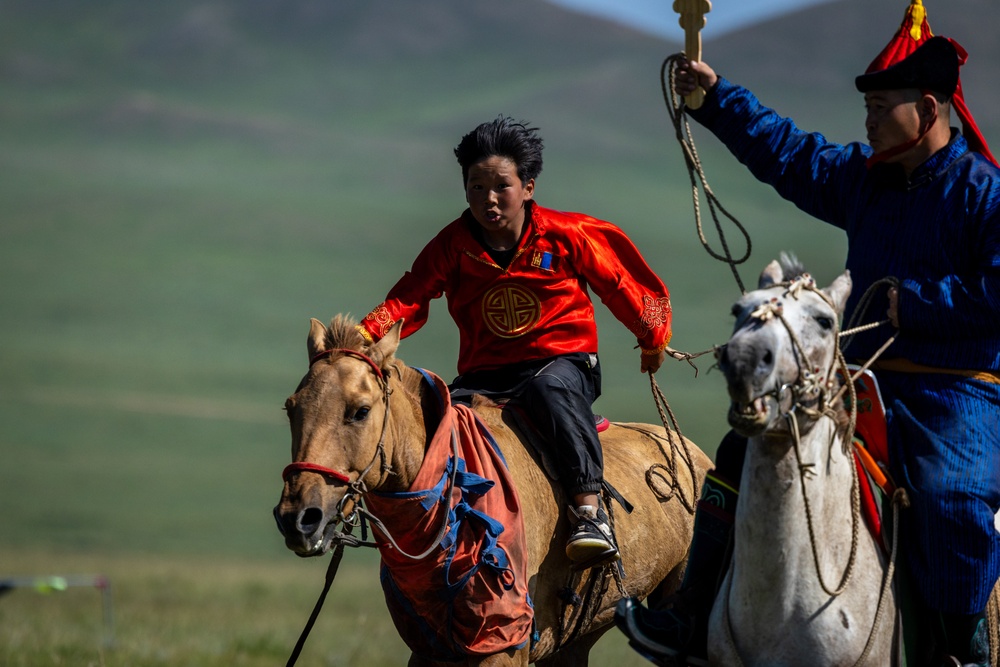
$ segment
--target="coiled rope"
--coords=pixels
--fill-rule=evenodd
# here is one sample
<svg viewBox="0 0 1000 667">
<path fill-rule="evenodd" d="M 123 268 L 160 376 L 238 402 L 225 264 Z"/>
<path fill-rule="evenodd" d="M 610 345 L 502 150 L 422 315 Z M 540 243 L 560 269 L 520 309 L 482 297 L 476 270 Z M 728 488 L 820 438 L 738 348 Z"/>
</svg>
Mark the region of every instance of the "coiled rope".
<svg viewBox="0 0 1000 667">
<path fill-rule="evenodd" d="M 684 110 L 687 106 L 674 94 L 674 82 L 677 65 L 684 54 L 674 54 L 665 59 L 661 67 L 660 76 L 662 93 L 678 142 L 682 148 L 691 184 L 693 208 L 699 240 L 711 257 L 727 263 L 742 293 L 747 292 L 736 267 L 747 261 L 751 255 L 752 245 L 750 236 L 743 224 L 725 209 L 709 185 L 692 137 L 688 120 Z M 721 253 L 714 250 L 705 236 L 702 219 L 699 185 L 704 192 L 708 208 L 716 228 L 722 248 Z M 719 217 L 720 213 L 734 224 L 744 238 L 746 249 L 742 256 L 735 258 L 730 248 Z"/>
</svg>

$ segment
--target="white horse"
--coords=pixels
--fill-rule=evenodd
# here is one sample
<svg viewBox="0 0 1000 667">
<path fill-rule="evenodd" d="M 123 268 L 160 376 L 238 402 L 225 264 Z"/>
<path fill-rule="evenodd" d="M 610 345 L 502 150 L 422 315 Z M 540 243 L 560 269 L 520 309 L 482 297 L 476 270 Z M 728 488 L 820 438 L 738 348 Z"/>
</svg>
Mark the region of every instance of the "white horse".
<svg viewBox="0 0 1000 667">
<path fill-rule="evenodd" d="M 835 398 L 839 321 L 852 285 L 846 272 L 825 289 L 817 289 L 808 274 L 785 277 L 788 267 L 772 261 L 763 271 L 757 290 L 747 294 L 734 305 L 735 332 L 719 356 L 732 402 L 728 422 L 749 439 L 734 530 L 734 550 L 731 565 L 717 595 L 709 626 L 709 657 L 713 665 L 867 665 L 883 667 L 897 663 L 899 647 L 895 597 L 891 586 L 884 586 L 887 560 L 862 523 L 858 507 L 858 479 L 849 446 L 844 442 L 846 417 L 841 401 Z"/>
</svg>

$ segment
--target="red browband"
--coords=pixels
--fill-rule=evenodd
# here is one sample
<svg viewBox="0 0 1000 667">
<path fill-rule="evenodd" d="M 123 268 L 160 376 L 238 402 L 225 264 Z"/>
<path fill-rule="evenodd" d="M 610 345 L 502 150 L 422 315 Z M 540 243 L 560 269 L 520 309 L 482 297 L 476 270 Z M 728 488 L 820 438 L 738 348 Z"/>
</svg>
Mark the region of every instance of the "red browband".
<svg viewBox="0 0 1000 667">
<path fill-rule="evenodd" d="M 291 475 L 301 472 L 314 472 L 348 484 L 351 480 L 347 475 L 338 471 L 317 464 L 305 462 L 292 463 L 285 467 L 282 473 L 282 479 L 287 482 Z"/>
<path fill-rule="evenodd" d="M 363 361 L 368 364 L 380 380 L 384 380 L 383 372 L 376 362 L 363 353 L 349 348 L 333 348 L 319 352 L 310 359 L 310 365 L 323 358 L 330 356 L 335 353 L 339 353 L 356 358 Z"/>
</svg>

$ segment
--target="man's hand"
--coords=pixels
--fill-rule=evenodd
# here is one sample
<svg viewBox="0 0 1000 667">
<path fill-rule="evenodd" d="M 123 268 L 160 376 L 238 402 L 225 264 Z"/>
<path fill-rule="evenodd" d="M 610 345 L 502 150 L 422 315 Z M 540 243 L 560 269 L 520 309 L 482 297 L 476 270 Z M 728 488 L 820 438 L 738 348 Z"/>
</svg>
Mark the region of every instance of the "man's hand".
<svg viewBox="0 0 1000 667">
<path fill-rule="evenodd" d="M 887 312 L 887 316 L 893 326 L 899 330 L 898 302 L 898 289 L 894 287 L 890 287 L 888 291 L 888 298 L 889 304 Z"/>
<path fill-rule="evenodd" d="M 642 373 L 655 373 L 658 371 L 666 357 L 666 350 L 650 353 L 642 352 L 640 357 L 641 361 L 640 369 Z"/>
<path fill-rule="evenodd" d="M 700 86 L 707 92 L 713 88 L 717 82 L 719 77 L 710 66 L 703 62 L 693 62 L 683 57 L 679 63 L 675 73 L 674 84 L 675 93 L 679 96 L 685 96 L 690 94 Z"/>
</svg>

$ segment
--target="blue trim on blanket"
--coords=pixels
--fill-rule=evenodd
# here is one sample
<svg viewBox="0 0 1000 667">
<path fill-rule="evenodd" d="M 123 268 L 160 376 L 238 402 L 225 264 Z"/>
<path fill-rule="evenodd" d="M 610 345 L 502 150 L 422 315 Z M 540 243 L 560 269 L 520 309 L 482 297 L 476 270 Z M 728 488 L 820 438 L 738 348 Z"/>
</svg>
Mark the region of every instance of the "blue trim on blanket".
<svg viewBox="0 0 1000 667">
<path fill-rule="evenodd" d="M 481 420 L 478 415 L 474 414 L 478 428 L 484 438 L 491 446 L 505 467 L 509 470 L 509 467 L 503 454 L 491 431 L 488 428 Z"/>
<path fill-rule="evenodd" d="M 432 374 L 428 371 L 419 367 L 411 367 L 420 373 L 423 377 L 426 383 L 432 388 L 437 399 L 438 409 L 439 414 L 444 414 L 444 401 L 440 391 L 438 391 L 437 385 L 434 381 Z M 449 405 L 451 405 L 450 396 L 449 397 Z"/>
</svg>

